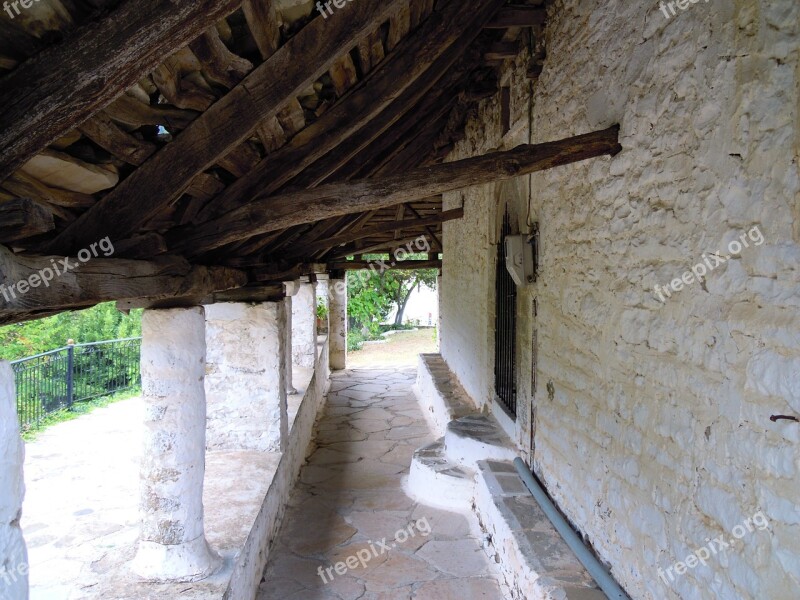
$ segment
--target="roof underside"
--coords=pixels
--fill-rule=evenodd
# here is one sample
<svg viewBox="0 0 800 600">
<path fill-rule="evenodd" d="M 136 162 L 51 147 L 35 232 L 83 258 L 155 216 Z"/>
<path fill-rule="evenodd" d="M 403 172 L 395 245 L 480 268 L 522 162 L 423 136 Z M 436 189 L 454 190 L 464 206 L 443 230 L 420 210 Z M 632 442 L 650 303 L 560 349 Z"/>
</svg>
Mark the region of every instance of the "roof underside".
<svg viewBox="0 0 800 600">
<path fill-rule="evenodd" d="M 353 255 L 389 251 L 425 234 L 432 254 L 441 252 L 441 221 L 460 215 L 442 215 L 441 195 L 363 211 L 353 210 L 251 235 L 244 224 L 235 242 L 177 252 L 172 242 L 190 228 L 248 204 L 257 195 L 265 197 L 332 183 L 396 175 L 441 162 L 463 131 L 465 120 L 481 100 L 497 93 L 501 61 L 515 55 L 521 43 L 541 48 L 543 1 L 509 8 L 496 0 L 407 0 L 373 2 L 348 2 L 322 16 L 311 2 L 255 0 L 216 3 L 231 7 L 209 25 L 187 8 L 184 22 L 168 25 L 189 40 L 154 59 L 144 42 L 125 38 L 137 25 L 118 21 L 145 18 L 140 12 L 174 4 L 162 1 L 48 0 L 0 21 L 0 100 L 12 107 L 0 121 L 0 138 L 7 158 L 0 160 L 0 205 L 26 197 L 52 216 L 52 223 L 20 239 L 19 234 L 0 236 L 0 242 L 20 255 L 73 254 L 108 230 L 117 250 L 115 258 L 150 259 L 159 255 L 182 255 L 195 265 L 216 265 L 248 270 L 251 283 L 272 283 L 300 273 L 303 265 L 327 265 Z M 83 89 L 92 95 L 83 108 L 73 97 L 68 110 L 55 110 L 14 141 L 12 128 L 26 109 L 34 120 L 51 105 L 35 95 L 49 85 L 81 91 L 80 66 L 69 72 L 76 39 L 94 26 L 98 49 L 111 42 L 101 35 L 118 26 L 108 37 L 126 45 L 116 62 L 95 68 L 126 70 L 131 85 L 106 93 L 97 88 L 111 85 L 112 76 Z M 263 110 L 268 95 L 276 108 Z M 136 74 L 148 61 L 156 67 Z"/>
</svg>

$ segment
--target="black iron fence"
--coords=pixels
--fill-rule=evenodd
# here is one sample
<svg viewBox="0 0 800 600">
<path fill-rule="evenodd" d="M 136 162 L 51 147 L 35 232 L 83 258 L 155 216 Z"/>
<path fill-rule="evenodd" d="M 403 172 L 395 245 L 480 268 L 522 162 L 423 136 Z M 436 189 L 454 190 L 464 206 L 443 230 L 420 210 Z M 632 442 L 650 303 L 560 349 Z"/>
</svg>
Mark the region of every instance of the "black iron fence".
<svg viewBox="0 0 800 600">
<path fill-rule="evenodd" d="M 140 359 L 141 337 L 92 343 L 72 345 L 35 356 L 11 362 L 15 376 L 17 392 L 17 408 L 21 429 L 26 430 L 38 427 L 43 417 L 54 412 L 72 407 L 74 403 L 88 400 L 133 388 L 140 385 Z"/>
</svg>

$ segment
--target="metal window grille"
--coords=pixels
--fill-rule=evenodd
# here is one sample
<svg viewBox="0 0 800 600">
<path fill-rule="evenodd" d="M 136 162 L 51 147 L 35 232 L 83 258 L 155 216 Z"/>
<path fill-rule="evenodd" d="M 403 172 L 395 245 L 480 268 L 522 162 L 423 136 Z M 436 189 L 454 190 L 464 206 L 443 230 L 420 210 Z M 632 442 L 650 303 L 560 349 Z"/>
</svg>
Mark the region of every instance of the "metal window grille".
<svg viewBox="0 0 800 600">
<path fill-rule="evenodd" d="M 497 253 L 496 284 L 495 354 L 495 390 L 501 404 L 514 419 L 517 414 L 516 361 L 516 328 L 517 294 L 516 285 L 505 267 L 505 237 L 511 233 L 509 213 L 505 211 Z"/>
</svg>

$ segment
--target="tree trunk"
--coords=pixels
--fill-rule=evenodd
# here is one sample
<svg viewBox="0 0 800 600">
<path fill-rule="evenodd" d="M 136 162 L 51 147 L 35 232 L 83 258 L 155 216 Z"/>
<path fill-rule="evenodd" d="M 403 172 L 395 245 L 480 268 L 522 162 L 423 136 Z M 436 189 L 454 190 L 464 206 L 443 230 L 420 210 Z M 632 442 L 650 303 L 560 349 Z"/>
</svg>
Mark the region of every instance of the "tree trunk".
<svg viewBox="0 0 800 600">
<path fill-rule="evenodd" d="M 403 300 L 398 303 L 398 310 L 397 314 L 395 318 L 395 326 L 401 326 L 404 313 L 407 304 L 413 291 L 419 286 L 419 280 L 417 279 L 414 284 L 410 289 Z"/>
</svg>

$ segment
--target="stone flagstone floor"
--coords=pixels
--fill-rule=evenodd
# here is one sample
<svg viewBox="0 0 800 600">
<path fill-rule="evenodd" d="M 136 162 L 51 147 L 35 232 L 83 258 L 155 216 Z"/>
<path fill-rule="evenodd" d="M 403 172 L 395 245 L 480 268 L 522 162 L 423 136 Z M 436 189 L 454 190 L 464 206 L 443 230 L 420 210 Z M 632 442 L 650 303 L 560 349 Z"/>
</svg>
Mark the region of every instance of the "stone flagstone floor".
<svg viewBox="0 0 800 600">
<path fill-rule="evenodd" d="M 274 544 L 257 600 L 503 600 L 494 565 L 490 563 L 466 517 L 418 504 L 404 494 L 401 481 L 408 473 L 414 449 L 434 441 L 411 390 L 415 375 L 414 367 L 394 369 L 355 369 L 334 373 L 327 405 L 318 423 L 317 449 L 310 457 L 291 497 L 282 529 Z"/>
</svg>

